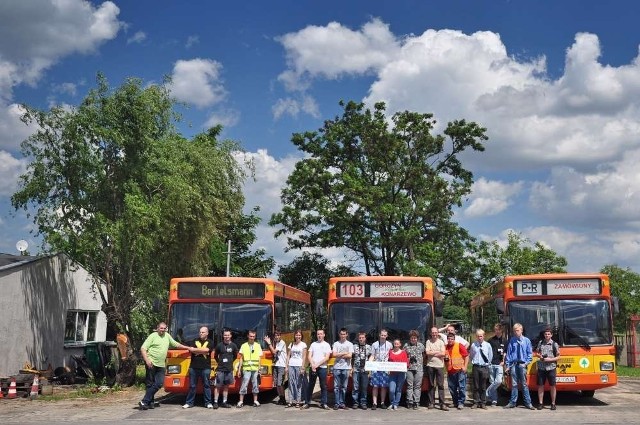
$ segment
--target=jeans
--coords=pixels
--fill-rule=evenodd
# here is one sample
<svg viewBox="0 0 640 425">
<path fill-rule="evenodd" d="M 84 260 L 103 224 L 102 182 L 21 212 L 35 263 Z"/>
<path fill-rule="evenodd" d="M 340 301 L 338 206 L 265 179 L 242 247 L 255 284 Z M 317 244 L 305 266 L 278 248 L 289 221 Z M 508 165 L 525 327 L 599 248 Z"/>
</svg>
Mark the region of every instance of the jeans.
<svg viewBox="0 0 640 425">
<path fill-rule="evenodd" d="M 189 370 L 190 385 L 188 394 L 186 398 L 186 404 L 193 406 L 195 401 L 196 389 L 198 379 L 202 379 L 203 384 L 203 388 L 204 402 L 205 406 L 211 403 L 211 397 L 210 378 L 211 370 L 210 368 L 202 369 L 196 369 L 190 367 Z"/>
<path fill-rule="evenodd" d="M 352 397 L 355 404 L 359 404 L 363 406 L 367 406 L 367 392 L 369 381 L 369 373 L 365 371 L 354 371 L 352 377 L 353 386 Z"/>
<path fill-rule="evenodd" d="M 300 403 L 303 399 L 303 387 L 302 389 L 303 382 L 301 370 L 301 366 L 289 366 L 289 383 L 290 403 Z"/>
<path fill-rule="evenodd" d="M 345 399 L 346 391 L 348 383 L 349 369 L 337 369 L 333 369 L 334 382 L 334 386 L 335 406 L 345 406 Z"/>
<path fill-rule="evenodd" d="M 497 402 L 498 398 L 497 390 L 502 383 L 503 379 L 503 373 L 504 373 L 502 365 L 490 365 L 490 373 L 489 377 L 490 381 L 490 385 L 487 389 L 487 396 L 490 402 Z"/>
<path fill-rule="evenodd" d="M 448 374 L 448 385 L 449 389 L 453 402 L 454 406 L 464 405 L 466 398 L 466 383 L 467 377 L 465 371 L 459 371 L 455 373 Z"/>
<path fill-rule="evenodd" d="M 259 394 L 258 375 L 258 371 L 243 371 L 242 383 L 239 392 L 239 394 L 243 395 L 247 394 L 248 384 L 251 380 L 252 388 L 252 394 Z"/>
<path fill-rule="evenodd" d="M 406 372 L 393 372 L 390 374 L 389 385 L 390 405 L 398 407 L 401 399 L 403 386 L 406 379 Z"/>
<path fill-rule="evenodd" d="M 532 404 L 530 395 L 526 380 L 526 364 L 513 364 L 510 369 L 512 383 L 511 396 L 509 402 L 511 404 L 516 405 L 518 396 L 518 384 L 520 383 L 522 387 L 524 402 L 526 406 L 530 406 Z"/>
<path fill-rule="evenodd" d="M 327 405 L 327 368 L 317 368 L 316 371 L 310 370 L 309 379 L 305 400 L 305 404 L 310 404 L 314 389 L 316 381 L 319 377 L 320 382 L 321 394 L 321 405 Z"/>
<path fill-rule="evenodd" d="M 145 378 L 146 390 L 145 394 L 142 400 L 142 403 L 148 406 L 154 403 L 154 397 L 158 390 L 162 388 L 165 374 L 165 367 L 152 366 L 150 369 L 148 366 L 145 366 L 146 372 Z"/>
</svg>

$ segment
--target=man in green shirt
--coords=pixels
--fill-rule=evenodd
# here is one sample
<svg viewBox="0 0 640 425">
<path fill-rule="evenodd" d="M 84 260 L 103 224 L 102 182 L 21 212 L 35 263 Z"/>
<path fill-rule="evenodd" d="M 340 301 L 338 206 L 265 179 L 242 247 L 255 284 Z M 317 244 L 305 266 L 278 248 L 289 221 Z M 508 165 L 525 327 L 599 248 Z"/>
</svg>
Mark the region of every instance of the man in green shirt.
<svg viewBox="0 0 640 425">
<path fill-rule="evenodd" d="M 160 322 L 157 327 L 156 331 L 150 334 L 144 342 L 141 348 L 141 354 L 145 363 L 146 373 L 145 381 L 146 385 L 146 393 L 139 405 L 141 410 L 153 409 L 156 405 L 154 399 L 155 394 L 162 387 L 165 374 L 166 357 L 169 347 L 183 349 L 192 352 L 193 348 L 184 345 L 174 340 L 170 334 L 166 333 L 167 329 L 166 323 Z"/>
</svg>

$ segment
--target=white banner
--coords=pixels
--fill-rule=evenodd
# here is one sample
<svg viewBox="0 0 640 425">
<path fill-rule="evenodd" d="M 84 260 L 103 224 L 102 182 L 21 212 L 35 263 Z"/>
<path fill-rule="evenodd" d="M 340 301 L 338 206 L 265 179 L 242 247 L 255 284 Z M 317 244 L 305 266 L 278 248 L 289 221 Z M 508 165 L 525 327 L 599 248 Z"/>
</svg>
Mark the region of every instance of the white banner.
<svg viewBox="0 0 640 425">
<path fill-rule="evenodd" d="M 407 364 L 403 362 L 393 362 L 371 361 L 367 361 L 365 364 L 365 371 L 371 371 L 400 372 L 407 372 Z"/>
</svg>

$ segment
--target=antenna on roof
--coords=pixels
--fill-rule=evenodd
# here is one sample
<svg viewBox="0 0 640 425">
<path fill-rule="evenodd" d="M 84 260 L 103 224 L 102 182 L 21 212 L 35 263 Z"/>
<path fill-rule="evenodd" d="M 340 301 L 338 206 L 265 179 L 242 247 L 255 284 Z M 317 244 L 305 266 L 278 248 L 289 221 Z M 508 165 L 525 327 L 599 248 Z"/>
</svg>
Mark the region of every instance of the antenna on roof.
<svg viewBox="0 0 640 425">
<path fill-rule="evenodd" d="M 28 245 L 27 241 L 23 240 L 19 240 L 16 244 L 16 249 L 23 255 L 25 254 L 23 253 L 27 250 L 28 246 Z"/>
</svg>

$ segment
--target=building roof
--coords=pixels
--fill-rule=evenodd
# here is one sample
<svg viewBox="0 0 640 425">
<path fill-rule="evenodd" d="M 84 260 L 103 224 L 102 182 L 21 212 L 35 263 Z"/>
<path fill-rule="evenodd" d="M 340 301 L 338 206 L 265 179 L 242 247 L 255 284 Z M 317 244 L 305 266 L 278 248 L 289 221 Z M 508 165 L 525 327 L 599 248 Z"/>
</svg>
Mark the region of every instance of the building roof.
<svg viewBox="0 0 640 425">
<path fill-rule="evenodd" d="M 32 256 L 14 255 L 10 254 L 0 253 L 0 271 L 22 266 L 23 265 L 35 261 L 41 257 L 36 256 Z"/>
</svg>

